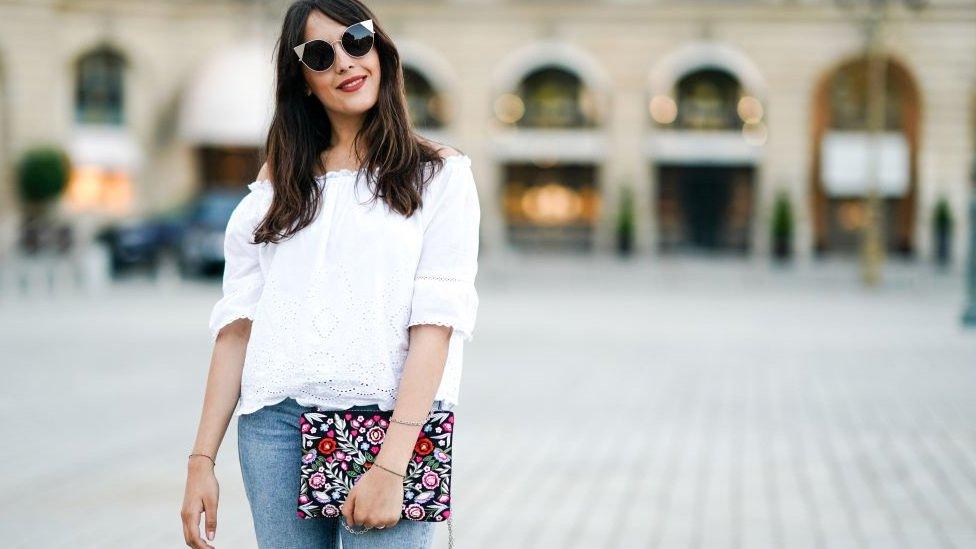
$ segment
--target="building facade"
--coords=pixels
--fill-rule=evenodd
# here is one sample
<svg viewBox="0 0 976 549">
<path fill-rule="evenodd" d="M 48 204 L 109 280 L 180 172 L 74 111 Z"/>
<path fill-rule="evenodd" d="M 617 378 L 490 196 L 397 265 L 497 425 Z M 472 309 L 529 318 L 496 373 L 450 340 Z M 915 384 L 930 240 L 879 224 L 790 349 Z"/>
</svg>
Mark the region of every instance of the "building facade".
<svg viewBox="0 0 976 549">
<path fill-rule="evenodd" d="M 942 199 L 953 217 L 952 267 L 960 271 L 965 263 L 976 137 L 976 4 L 971 0 L 931 0 L 918 11 L 897 3 L 888 11 L 880 36 L 884 56 L 884 125 L 877 142 L 868 135 L 866 33 L 857 11 L 833 0 L 746 0 L 731 2 L 624 1 L 382 1 L 368 3 L 401 50 L 413 123 L 427 136 L 454 146 L 471 156 L 482 198 L 483 253 L 611 253 L 630 198 L 636 251 L 650 256 L 697 253 L 766 257 L 771 253 L 774 211 L 786 199 L 793 214 L 792 244 L 800 259 L 856 254 L 868 186 L 877 185 L 884 214 L 883 233 L 888 253 L 922 261 L 934 254 L 933 220 Z M 0 2 L 0 214 L 6 243 L 18 217 L 12 167 L 21 152 L 39 143 L 56 143 L 68 150 L 74 165 L 64 208 L 73 214 L 109 219 L 168 209 L 210 186 L 242 186 L 255 177 L 271 107 L 273 46 L 287 1 L 38 0 Z"/>
</svg>

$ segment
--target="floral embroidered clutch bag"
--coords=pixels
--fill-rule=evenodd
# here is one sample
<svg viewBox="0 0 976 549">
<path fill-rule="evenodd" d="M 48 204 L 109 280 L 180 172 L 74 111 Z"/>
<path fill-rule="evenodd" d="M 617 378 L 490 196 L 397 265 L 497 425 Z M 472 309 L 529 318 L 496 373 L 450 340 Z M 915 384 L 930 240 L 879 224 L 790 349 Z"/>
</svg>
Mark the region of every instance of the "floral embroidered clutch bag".
<svg viewBox="0 0 976 549">
<path fill-rule="evenodd" d="M 340 508 L 357 480 L 371 467 L 382 446 L 393 411 L 361 410 L 308 411 L 300 416 L 303 455 L 301 461 L 301 479 L 297 514 L 300 519 L 341 516 Z M 403 481 L 404 491 L 403 518 L 416 521 L 440 522 L 450 519 L 450 487 L 452 464 L 452 436 L 454 424 L 454 411 L 433 409 L 421 430 Z"/>
</svg>

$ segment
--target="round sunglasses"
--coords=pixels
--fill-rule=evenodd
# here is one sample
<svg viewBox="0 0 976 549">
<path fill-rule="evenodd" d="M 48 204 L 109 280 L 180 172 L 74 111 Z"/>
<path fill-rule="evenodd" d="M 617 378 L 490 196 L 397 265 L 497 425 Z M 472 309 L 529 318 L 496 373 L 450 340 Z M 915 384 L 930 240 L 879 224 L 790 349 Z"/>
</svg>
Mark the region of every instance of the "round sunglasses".
<svg viewBox="0 0 976 549">
<path fill-rule="evenodd" d="M 313 39 L 293 48 L 302 63 L 311 70 L 317 72 L 327 71 L 334 64 L 336 57 L 336 52 L 332 43 L 319 39 Z M 341 38 L 337 41 L 348 55 L 354 58 L 363 57 L 371 51 L 374 43 L 374 30 L 372 20 L 370 19 L 349 26 L 343 33 Z"/>
</svg>

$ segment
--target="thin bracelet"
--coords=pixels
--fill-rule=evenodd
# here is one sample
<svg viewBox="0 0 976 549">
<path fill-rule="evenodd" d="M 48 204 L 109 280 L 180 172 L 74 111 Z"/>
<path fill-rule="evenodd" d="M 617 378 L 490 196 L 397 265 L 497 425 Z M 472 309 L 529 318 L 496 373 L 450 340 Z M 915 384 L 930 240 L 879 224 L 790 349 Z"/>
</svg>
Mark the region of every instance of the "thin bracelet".
<svg viewBox="0 0 976 549">
<path fill-rule="evenodd" d="M 426 424 L 426 420 L 419 422 L 414 423 L 414 422 L 403 421 L 396 418 L 391 417 L 390 420 L 392 422 L 408 425 L 415 426 L 423 426 Z"/>
<path fill-rule="evenodd" d="M 198 456 L 202 456 L 207 458 L 212 462 L 214 466 L 216 466 L 215 459 L 212 457 L 206 454 L 198 453 L 193 453 L 188 456 L 189 457 Z"/>
<path fill-rule="evenodd" d="M 387 468 L 373 461 L 373 465 L 385 470 L 400 477 L 405 479 L 405 475 L 403 475 L 397 472 Z"/>
</svg>

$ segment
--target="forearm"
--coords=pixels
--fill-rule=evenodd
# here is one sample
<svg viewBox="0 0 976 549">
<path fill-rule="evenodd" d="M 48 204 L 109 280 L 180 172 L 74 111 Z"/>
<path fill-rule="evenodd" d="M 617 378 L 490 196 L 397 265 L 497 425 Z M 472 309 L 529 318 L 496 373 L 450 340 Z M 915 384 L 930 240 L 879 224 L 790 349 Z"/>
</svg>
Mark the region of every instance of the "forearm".
<svg viewBox="0 0 976 549">
<path fill-rule="evenodd" d="M 398 389 L 398 394 L 393 416 L 404 421 L 424 422 L 428 416 L 443 376 L 451 331 L 449 327 L 430 325 L 418 325 L 410 328 L 410 348 Z M 405 473 L 418 438 L 423 427 L 391 422 L 376 462 L 395 471 Z"/>
<path fill-rule="evenodd" d="M 245 350 L 250 333 L 250 322 L 246 320 L 238 320 L 221 331 L 214 345 L 201 415 L 196 438 L 192 452 L 206 454 L 215 457 L 225 434 L 239 397 Z"/>
</svg>

